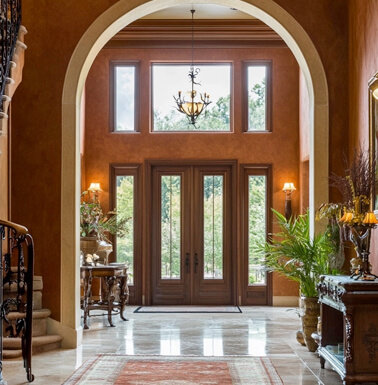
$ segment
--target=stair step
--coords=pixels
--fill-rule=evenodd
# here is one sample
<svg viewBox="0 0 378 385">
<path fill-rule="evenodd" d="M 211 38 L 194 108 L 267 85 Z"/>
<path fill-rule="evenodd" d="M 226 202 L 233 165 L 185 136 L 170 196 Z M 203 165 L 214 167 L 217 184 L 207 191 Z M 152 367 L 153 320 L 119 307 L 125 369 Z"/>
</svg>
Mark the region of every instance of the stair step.
<svg viewBox="0 0 378 385">
<path fill-rule="evenodd" d="M 42 309 L 38 310 L 33 310 L 32 314 L 32 318 L 35 319 L 47 318 L 48 317 L 51 315 L 51 311 L 48 309 Z M 17 312 L 10 312 L 7 316 L 7 318 L 9 321 L 14 320 L 21 318 L 23 318 L 27 315 L 25 313 Z"/>
<path fill-rule="evenodd" d="M 3 359 L 12 359 L 22 357 L 22 350 L 4 350 L 3 353 Z"/>
<path fill-rule="evenodd" d="M 48 309 L 43 309 L 39 310 L 33 310 L 32 317 L 33 315 L 33 323 L 32 332 L 33 337 L 41 336 L 46 335 L 47 331 L 47 318 L 51 315 L 51 311 Z M 11 325 L 15 326 L 16 320 L 25 317 L 25 313 L 15 312 L 10 312 L 7 317 Z M 10 331 L 6 331 L 8 324 L 4 322 L 3 325 L 4 335 L 8 336 Z"/>
<path fill-rule="evenodd" d="M 32 338 L 33 353 L 43 351 L 47 351 L 38 349 L 40 347 L 60 343 L 63 339 L 63 337 L 58 335 L 45 335 Z M 7 350 L 20 350 L 21 344 L 21 338 L 3 338 L 3 347 L 4 351 Z"/>
</svg>

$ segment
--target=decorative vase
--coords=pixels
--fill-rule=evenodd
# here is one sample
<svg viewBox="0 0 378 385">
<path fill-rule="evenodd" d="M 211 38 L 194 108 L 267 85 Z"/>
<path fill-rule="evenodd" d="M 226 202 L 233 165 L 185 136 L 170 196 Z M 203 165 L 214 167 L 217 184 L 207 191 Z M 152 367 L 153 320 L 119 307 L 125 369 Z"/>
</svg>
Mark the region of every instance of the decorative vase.
<svg viewBox="0 0 378 385">
<path fill-rule="evenodd" d="M 80 240 L 80 249 L 84 255 L 84 257 L 88 254 L 92 255 L 96 253 L 99 247 L 99 242 L 97 237 L 95 236 L 91 236 L 93 237 L 81 237 Z"/>
<path fill-rule="evenodd" d="M 113 250 L 113 245 L 104 241 L 100 241 L 99 244 L 98 249 L 96 254 L 100 257 L 99 261 L 98 262 L 105 265 L 108 265 L 109 261 L 108 259 L 109 255 Z"/>
<path fill-rule="evenodd" d="M 312 298 L 302 297 L 303 302 L 304 306 L 304 313 L 302 317 L 301 316 L 302 322 L 302 327 L 305 343 L 307 347 L 310 352 L 315 352 L 318 346 L 314 339 L 312 338 L 311 334 L 317 331 L 318 322 L 318 318 L 320 314 L 320 306 L 318 302 L 318 298 Z"/>
</svg>

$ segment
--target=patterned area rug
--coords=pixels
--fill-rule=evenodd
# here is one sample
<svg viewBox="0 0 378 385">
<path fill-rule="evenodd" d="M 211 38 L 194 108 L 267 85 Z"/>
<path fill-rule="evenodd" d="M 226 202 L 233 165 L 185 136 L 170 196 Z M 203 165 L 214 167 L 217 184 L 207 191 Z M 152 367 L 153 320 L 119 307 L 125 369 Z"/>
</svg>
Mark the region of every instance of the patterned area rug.
<svg viewBox="0 0 378 385">
<path fill-rule="evenodd" d="M 187 305 L 183 306 L 179 306 L 175 305 L 176 306 L 142 306 L 137 308 L 133 313 L 242 313 L 241 309 L 237 306 L 201 306 L 199 305 L 195 306 Z"/>
<path fill-rule="evenodd" d="M 161 356 L 131 356 L 112 354 L 103 354 L 93 356 L 84 363 L 63 385 L 139 385 L 237 385 L 284 385 L 268 357 L 183 357 Z"/>
</svg>

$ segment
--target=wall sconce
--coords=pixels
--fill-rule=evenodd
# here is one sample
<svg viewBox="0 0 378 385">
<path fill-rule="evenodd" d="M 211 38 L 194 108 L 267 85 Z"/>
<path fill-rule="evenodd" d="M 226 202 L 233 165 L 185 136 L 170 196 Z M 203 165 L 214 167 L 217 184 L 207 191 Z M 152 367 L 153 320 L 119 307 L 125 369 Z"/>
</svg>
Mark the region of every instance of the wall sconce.
<svg viewBox="0 0 378 385">
<path fill-rule="evenodd" d="M 99 203 L 99 199 L 98 199 L 100 192 L 102 192 L 103 191 L 100 186 L 100 183 L 91 183 L 88 189 L 88 191 L 92 192 L 93 194 L 93 202 L 98 203 Z"/>
<path fill-rule="evenodd" d="M 291 198 L 292 192 L 296 190 L 296 189 L 293 183 L 284 183 L 284 185 L 282 191 L 286 192 L 285 193 L 285 216 L 286 220 L 288 220 L 292 217 Z"/>
</svg>

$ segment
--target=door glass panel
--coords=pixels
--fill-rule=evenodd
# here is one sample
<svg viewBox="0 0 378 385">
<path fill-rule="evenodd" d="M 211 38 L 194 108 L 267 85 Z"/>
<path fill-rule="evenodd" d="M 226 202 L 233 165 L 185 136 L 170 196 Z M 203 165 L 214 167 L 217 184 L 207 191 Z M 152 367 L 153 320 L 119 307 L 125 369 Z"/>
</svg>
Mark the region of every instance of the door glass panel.
<svg viewBox="0 0 378 385">
<path fill-rule="evenodd" d="M 257 175 L 249 175 L 248 198 L 249 196 L 248 205 L 248 232 L 249 266 L 249 285 L 256 284 L 266 283 L 266 278 L 264 268 L 264 263 L 259 255 L 254 254 L 253 249 L 253 245 L 266 239 L 266 177 Z"/>
<path fill-rule="evenodd" d="M 181 177 L 177 175 L 167 175 L 161 177 L 161 279 L 180 279 L 181 263 L 181 181 Z"/>
<path fill-rule="evenodd" d="M 203 180 L 203 193 L 204 231 L 203 238 L 204 242 L 203 246 L 204 252 L 204 279 L 223 279 L 223 194 L 223 175 L 206 175 Z"/>
<path fill-rule="evenodd" d="M 116 204 L 118 216 L 117 215 L 117 220 L 123 220 L 128 218 L 127 223 L 127 230 L 121 237 L 117 235 L 117 262 L 126 262 L 129 267 L 128 271 L 129 275 L 129 284 L 133 284 L 134 268 L 134 176 L 130 175 L 125 176 L 116 176 Z"/>
</svg>

